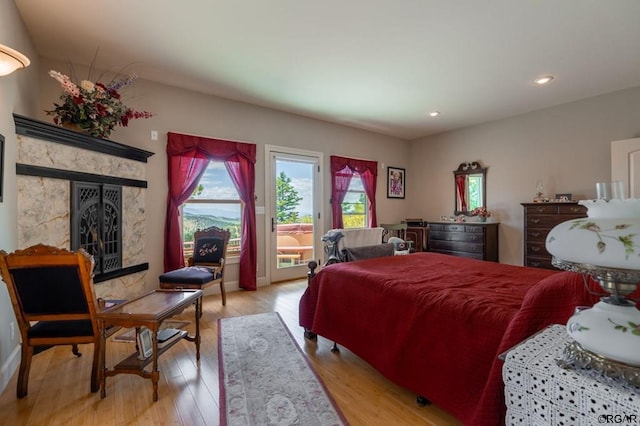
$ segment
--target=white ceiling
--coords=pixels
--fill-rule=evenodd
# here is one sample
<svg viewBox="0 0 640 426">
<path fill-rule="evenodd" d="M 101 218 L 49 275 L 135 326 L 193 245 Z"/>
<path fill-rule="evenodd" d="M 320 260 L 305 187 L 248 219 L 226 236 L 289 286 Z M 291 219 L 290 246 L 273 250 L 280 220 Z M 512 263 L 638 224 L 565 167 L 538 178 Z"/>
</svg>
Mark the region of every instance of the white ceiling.
<svg viewBox="0 0 640 426">
<path fill-rule="evenodd" d="M 407 139 L 411 139 L 640 85 L 640 0 L 191 0 L 14 0 L 40 56 L 89 65 L 98 47 L 97 67 L 117 70 L 127 65 L 145 79 Z M 549 74 L 556 76 L 552 83 L 541 88 L 531 84 L 535 77 Z M 428 111 L 442 111 L 438 118 L 429 118 Z"/>
</svg>

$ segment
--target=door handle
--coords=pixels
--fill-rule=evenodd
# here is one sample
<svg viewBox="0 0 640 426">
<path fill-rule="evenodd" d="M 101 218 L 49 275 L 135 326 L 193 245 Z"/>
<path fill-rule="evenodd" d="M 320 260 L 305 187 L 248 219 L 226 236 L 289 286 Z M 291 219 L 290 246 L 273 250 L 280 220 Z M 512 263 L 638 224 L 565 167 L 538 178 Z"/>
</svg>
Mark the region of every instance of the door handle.
<svg viewBox="0 0 640 426">
<path fill-rule="evenodd" d="M 271 232 L 275 232 L 276 226 L 275 222 L 275 218 L 271 218 Z"/>
</svg>

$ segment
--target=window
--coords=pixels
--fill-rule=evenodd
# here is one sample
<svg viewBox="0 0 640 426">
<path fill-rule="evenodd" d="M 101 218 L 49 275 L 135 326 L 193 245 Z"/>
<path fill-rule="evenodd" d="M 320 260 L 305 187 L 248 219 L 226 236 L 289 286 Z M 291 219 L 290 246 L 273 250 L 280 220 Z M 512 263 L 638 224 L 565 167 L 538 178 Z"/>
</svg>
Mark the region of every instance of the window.
<svg viewBox="0 0 640 426">
<path fill-rule="evenodd" d="M 367 227 L 368 220 L 367 213 L 369 209 L 366 194 L 360 176 L 355 172 L 349 184 L 349 187 L 342 203 L 342 212 L 344 228 L 358 228 Z"/>
<path fill-rule="evenodd" d="M 183 252 L 186 259 L 193 255 L 193 235 L 196 230 L 214 226 L 231 231 L 231 236 L 227 250 L 230 256 L 239 256 L 242 225 L 241 221 L 243 205 L 223 161 L 211 161 L 208 166 L 193 194 L 181 207 Z"/>
</svg>

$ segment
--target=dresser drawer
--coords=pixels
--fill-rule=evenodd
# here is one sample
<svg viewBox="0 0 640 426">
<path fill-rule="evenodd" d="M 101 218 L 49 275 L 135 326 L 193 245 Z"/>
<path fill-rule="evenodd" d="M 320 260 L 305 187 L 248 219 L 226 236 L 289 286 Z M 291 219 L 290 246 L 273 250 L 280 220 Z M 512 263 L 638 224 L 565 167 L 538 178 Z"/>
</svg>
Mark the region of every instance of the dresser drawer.
<svg viewBox="0 0 640 426">
<path fill-rule="evenodd" d="M 545 242 L 526 242 L 525 249 L 525 254 L 528 256 L 550 256 L 546 249 Z"/>
<path fill-rule="evenodd" d="M 546 241 L 546 237 L 550 229 L 536 228 L 527 228 L 525 232 L 525 242 L 540 242 L 544 243 Z"/>
<path fill-rule="evenodd" d="M 526 259 L 525 266 L 539 268 L 557 270 L 552 264 L 552 260 L 551 256 L 527 256 Z"/>
<path fill-rule="evenodd" d="M 552 228 L 556 225 L 570 219 L 570 217 L 559 215 L 533 215 L 525 217 L 525 226 L 528 228 L 537 228 L 550 230 Z"/>
<path fill-rule="evenodd" d="M 431 240 L 431 244 L 430 247 L 436 250 L 441 250 L 461 252 L 476 253 L 482 255 L 484 252 L 484 244 L 480 243 L 477 244 L 473 243 L 456 241 L 436 240 Z"/>
<path fill-rule="evenodd" d="M 525 215 L 531 215 L 550 214 L 554 215 L 558 214 L 559 210 L 559 206 L 556 204 L 547 204 L 542 203 L 538 204 L 525 206 Z"/>
<path fill-rule="evenodd" d="M 465 232 L 465 225 L 463 224 L 433 224 L 429 223 L 430 234 L 432 234 L 431 230 L 432 231 L 456 232 Z"/>
<path fill-rule="evenodd" d="M 441 240 L 444 241 L 452 241 L 469 242 L 482 243 L 484 240 L 484 234 L 475 232 L 472 233 L 460 232 L 431 231 L 430 230 L 430 235 L 431 241 Z"/>
<path fill-rule="evenodd" d="M 583 217 L 587 216 L 587 207 L 580 205 L 569 204 L 564 205 L 558 205 L 560 215 L 574 215 L 577 217 Z"/>
</svg>

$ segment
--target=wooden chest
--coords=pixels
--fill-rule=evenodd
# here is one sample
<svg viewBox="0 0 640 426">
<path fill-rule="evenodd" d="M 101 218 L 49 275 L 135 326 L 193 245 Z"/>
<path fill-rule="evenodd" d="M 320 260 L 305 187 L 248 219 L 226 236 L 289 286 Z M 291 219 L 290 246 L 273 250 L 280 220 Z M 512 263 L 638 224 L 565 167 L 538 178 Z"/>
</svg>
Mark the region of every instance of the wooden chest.
<svg viewBox="0 0 640 426">
<path fill-rule="evenodd" d="M 578 202 L 564 202 L 560 203 L 522 203 L 524 210 L 524 265 L 534 267 L 548 269 L 555 269 L 551 263 L 551 256 L 547 251 L 545 247 L 545 243 L 547 235 L 554 226 L 565 221 L 577 218 L 586 217 L 587 208 L 576 203 Z"/>
<path fill-rule="evenodd" d="M 477 259 L 481 260 L 498 261 L 498 223 L 490 222 L 474 222 L 458 223 L 436 222 L 429 222 L 429 241 L 428 243 L 429 251 Z"/>
</svg>

